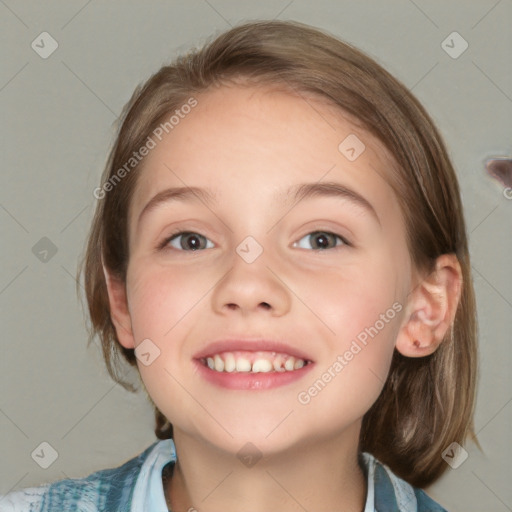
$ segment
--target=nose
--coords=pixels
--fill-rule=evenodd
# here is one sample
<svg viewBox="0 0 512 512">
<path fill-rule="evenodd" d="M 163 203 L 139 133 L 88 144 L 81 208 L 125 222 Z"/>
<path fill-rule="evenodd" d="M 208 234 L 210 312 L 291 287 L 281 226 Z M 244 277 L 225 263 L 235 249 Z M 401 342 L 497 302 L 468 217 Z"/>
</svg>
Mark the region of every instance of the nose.
<svg viewBox="0 0 512 512">
<path fill-rule="evenodd" d="M 258 313 L 273 316 L 282 316 L 290 310 L 291 300 L 291 293 L 284 282 L 279 278 L 279 273 L 267 266 L 264 253 L 255 261 L 248 263 L 235 253 L 232 267 L 217 284 L 213 291 L 212 298 L 212 306 L 217 314 L 238 314 L 245 316 Z"/>
</svg>

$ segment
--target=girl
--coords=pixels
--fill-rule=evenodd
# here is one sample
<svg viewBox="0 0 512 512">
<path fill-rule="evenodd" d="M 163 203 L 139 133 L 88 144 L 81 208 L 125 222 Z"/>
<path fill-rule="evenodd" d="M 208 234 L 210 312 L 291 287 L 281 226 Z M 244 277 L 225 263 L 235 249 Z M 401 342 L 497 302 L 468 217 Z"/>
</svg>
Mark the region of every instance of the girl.
<svg viewBox="0 0 512 512">
<path fill-rule="evenodd" d="M 311 27 L 293 22 L 256 22 L 233 28 L 202 48 L 161 69 L 136 91 L 127 107 L 100 186 L 93 192 L 98 202 L 82 267 L 93 335 L 99 335 L 108 371 L 116 381 L 133 390 L 119 375 L 119 357 L 138 367 L 143 385 L 155 408 L 157 442 L 118 468 L 11 493 L 0 501 L 3 510 L 208 511 L 444 511 L 420 489 L 440 478 L 468 435 L 472 435 L 476 372 L 476 316 L 465 227 L 457 179 L 440 136 L 427 113 L 406 88 L 362 52 Z"/>
</svg>

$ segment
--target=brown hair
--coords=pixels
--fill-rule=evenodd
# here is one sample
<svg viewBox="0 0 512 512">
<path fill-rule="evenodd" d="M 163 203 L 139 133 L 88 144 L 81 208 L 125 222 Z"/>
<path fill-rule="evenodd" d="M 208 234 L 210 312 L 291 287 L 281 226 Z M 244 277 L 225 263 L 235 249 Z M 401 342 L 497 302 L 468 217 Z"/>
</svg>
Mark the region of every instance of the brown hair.
<svg viewBox="0 0 512 512">
<path fill-rule="evenodd" d="M 222 34 L 201 48 L 179 58 L 173 64 L 163 67 L 134 92 L 120 119 L 120 127 L 102 178 L 103 187 L 145 142 L 164 117 L 170 115 L 193 95 L 205 92 L 208 88 L 242 78 L 248 83 L 280 84 L 299 92 L 321 97 L 356 119 L 363 127 L 380 140 L 393 156 L 396 163 L 390 171 L 390 185 L 394 188 L 405 219 L 408 248 L 416 268 L 426 273 L 433 271 L 436 257 L 454 252 L 461 266 L 463 283 L 460 300 L 451 332 L 433 355 L 420 358 L 405 358 L 395 350 L 388 378 L 379 398 L 363 418 L 360 449 L 371 453 L 403 479 L 418 487 L 425 487 L 438 478 L 447 467 L 440 454 L 454 441 L 462 444 L 469 434 L 474 438 L 473 419 L 476 386 L 477 332 L 476 311 L 465 225 L 458 183 L 444 143 L 433 122 L 418 100 L 399 82 L 373 60 L 352 46 L 318 30 L 296 22 L 262 21 L 238 26 Z M 91 323 L 89 344 L 97 334 L 100 338 L 107 369 L 112 378 L 131 391 L 135 389 L 120 377 L 120 359 L 136 367 L 135 352 L 119 345 L 111 318 L 101 259 L 111 272 L 125 281 L 128 258 L 127 214 L 137 177 L 135 166 L 98 201 L 84 257 L 79 267 L 78 278 L 83 271 L 87 302 Z M 161 439 L 172 437 L 172 426 L 154 404 L 156 419 L 155 435 Z"/>
</svg>

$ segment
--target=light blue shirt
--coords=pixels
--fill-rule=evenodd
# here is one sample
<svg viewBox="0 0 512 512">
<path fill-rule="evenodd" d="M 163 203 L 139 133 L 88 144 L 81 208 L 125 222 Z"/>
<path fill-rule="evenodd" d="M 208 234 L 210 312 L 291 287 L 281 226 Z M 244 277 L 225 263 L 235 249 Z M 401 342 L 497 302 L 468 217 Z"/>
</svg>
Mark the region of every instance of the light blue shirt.
<svg viewBox="0 0 512 512">
<path fill-rule="evenodd" d="M 67 479 L 37 487 L 21 489 L 0 497 L 0 512 L 69 512 L 73 511 L 88 512 L 168 512 L 162 484 L 162 469 L 170 462 L 176 462 L 176 452 L 174 442 L 169 439 L 155 442 L 138 456 L 128 461 L 118 468 L 102 470 L 80 479 Z M 392 473 L 390 469 L 366 451 L 362 455 L 368 477 L 367 494 L 364 512 L 447 512 L 444 508 L 429 498 L 422 490 L 415 488 Z"/>
</svg>

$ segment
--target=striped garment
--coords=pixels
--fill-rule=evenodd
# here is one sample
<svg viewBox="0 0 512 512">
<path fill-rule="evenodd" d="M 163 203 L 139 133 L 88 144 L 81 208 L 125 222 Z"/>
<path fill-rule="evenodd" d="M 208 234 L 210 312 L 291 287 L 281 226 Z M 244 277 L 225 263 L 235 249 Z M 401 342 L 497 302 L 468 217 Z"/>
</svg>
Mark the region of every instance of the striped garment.
<svg viewBox="0 0 512 512">
<path fill-rule="evenodd" d="M 165 465 L 176 462 L 176 454 L 174 442 L 170 439 L 156 441 L 139 455 L 116 468 L 101 470 L 81 479 L 67 479 L 36 487 L 23 489 L 0 496 L 0 512 L 168 512 L 162 486 L 162 471 Z M 370 454 L 365 452 L 361 454 L 368 480 L 368 491 L 364 512 L 446 512 L 446 510 L 426 495 L 424 491 L 413 487 L 392 473 L 388 467 L 382 464 Z"/>
</svg>

